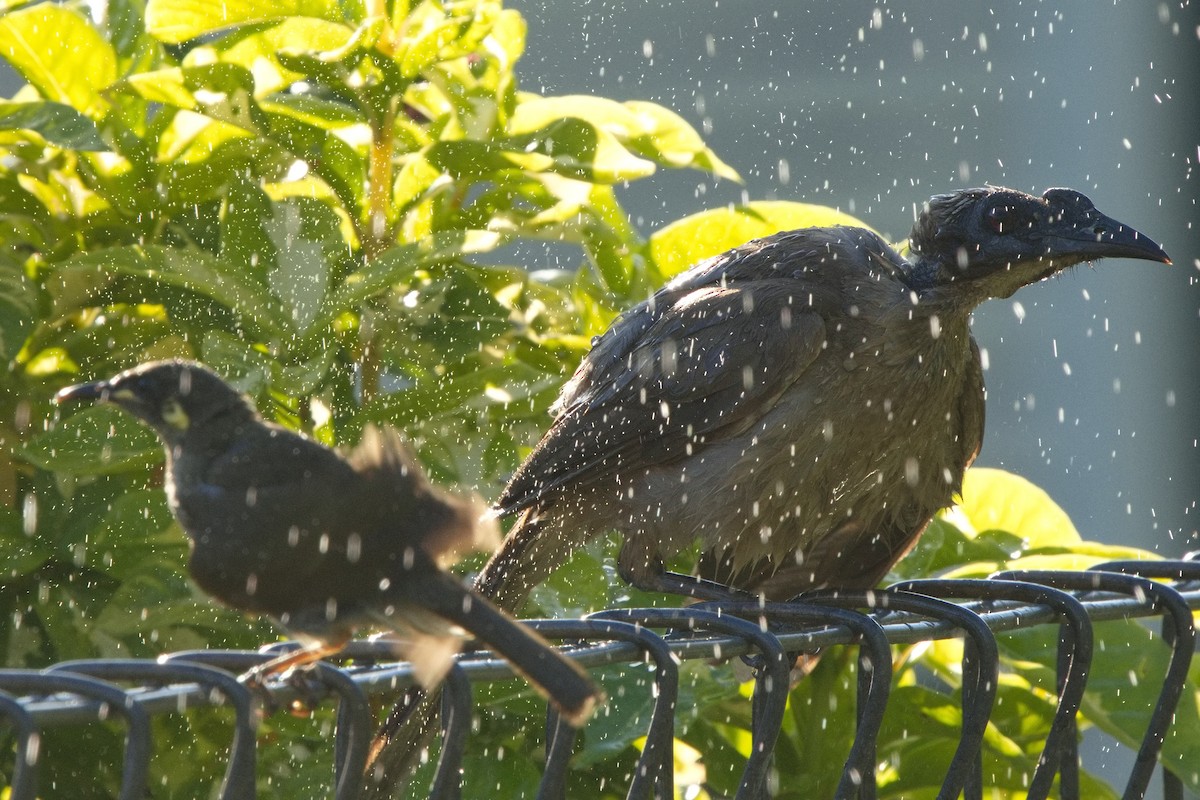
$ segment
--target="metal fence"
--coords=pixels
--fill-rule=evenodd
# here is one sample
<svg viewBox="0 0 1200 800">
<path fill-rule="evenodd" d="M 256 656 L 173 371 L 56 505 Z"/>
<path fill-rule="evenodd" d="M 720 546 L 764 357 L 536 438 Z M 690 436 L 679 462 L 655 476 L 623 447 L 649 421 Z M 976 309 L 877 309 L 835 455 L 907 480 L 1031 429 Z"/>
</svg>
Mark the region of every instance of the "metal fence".
<svg viewBox="0 0 1200 800">
<path fill-rule="evenodd" d="M 741 777 L 737 798 L 766 797 L 772 749 L 782 723 L 793 654 L 840 645 L 858 646 L 857 727 L 835 797 L 874 798 L 877 739 L 891 684 L 891 645 L 955 637 L 964 638 L 961 736 L 938 798 L 981 798 L 984 790 L 979 752 L 996 693 L 999 656 L 994 633 L 1042 625 L 1058 626 L 1057 710 L 1028 789 L 1028 798 L 1046 798 L 1057 774 L 1062 798 L 1080 797 L 1076 720 L 1093 653 L 1093 622 L 1118 618 L 1158 617 L 1171 654 L 1158 697 L 1124 790 L 1126 800 L 1145 796 L 1196 649 L 1192 610 L 1200 608 L 1200 551 L 1177 561 L 1109 562 L 1084 572 L 1042 571 L 1008 572 L 983 580 L 915 580 L 871 592 L 814 594 L 794 603 L 705 603 L 681 609 L 626 609 L 601 612 L 579 620 L 540 620 L 529 623 L 548 638 L 571 641 L 570 655 L 588 668 L 647 659 L 654 665 L 653 706 L 640 759 L 627 792 L 630 799 L 673 796 L 673 735 L 680 660 L 746 655 L 755 667 L 751 753 Z M 151 757 L 149 717 L 222 702 L 234 707 L 235 731 L 221 796 L 240 799 L 254 797 L 256 777 L 255 697 L 234 676 L 276 653 L 232 651 L 179 652 L 156 660 L 99 660 L 66 662 L 45 670 L 0 670 L 0 716 L 11 728 L 16 744 L 10 800 L 30 800 L 38 795 L 40 730 L 119 717 L 127 727 L 120 798 L 144 798 Z M 312 676 L 337 700 L 333 797 L 343 800 L 359 797 L 373 724 L 366 697 L 413 684 L 408 665 L 385 661 L 348 670 L 321 663 Z M 481 653 L 463 655 L 444 683 L 441 750 L 431 797 L 455 798 L 471 716 L 471 683 L 512 678 L 508 665 Z M 575 732 L 549 713 L 545 770 L 539 798 L 562 797 Z M 346 654 L 370 663 L 391 655 L 386 642 L 354 642 Z M 282 705 L 301 697 L 298 687 L 271 683 L 272 699 Z M 1183 798 L 1182 782 L 1164 769 L 1162 786 L 1167 800 Z"/>
</svg>

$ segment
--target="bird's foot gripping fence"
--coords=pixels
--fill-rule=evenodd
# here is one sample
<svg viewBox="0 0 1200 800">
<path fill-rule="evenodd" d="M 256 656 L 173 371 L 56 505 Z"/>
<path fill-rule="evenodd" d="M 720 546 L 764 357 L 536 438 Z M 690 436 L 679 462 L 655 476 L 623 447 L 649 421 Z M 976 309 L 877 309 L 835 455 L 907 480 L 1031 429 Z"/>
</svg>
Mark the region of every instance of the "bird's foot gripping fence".
<svg viewBox="0 0 1200 800">
<path fill-rule="evenodd" d="M 743 799 L 771 795 L 772 752 L 784 718 L 793 654 L 850 645 L 858 653 L 856 725 L 835 797 L 876 797 L 877 748 L 892 681 L 892 645 L 962 638 L 961 731 L 937 796 L 979 798 L 987 787 L 979 754 L 996 699 L 999 659 L 996 633 L 1038 626 L 1057 626 L 1056 703 L 1052 724 L 1028 784 L 1028 798 L 1046 798 L 1054 785 L 1062 798 L 1081 796 L 1076 719 L 1094 661 L 1093 622 L 1129 618 L 1158 619 L 1170 654 L 1164 674 L 1141 677 L 1159 690 L 1123 791 L 1124 798 L 1144 797 L 1175 714 L 1196 646 L 1192 612 L 1200 607 L 1200 552 L 1176 561 L 1109 562 L 1083 572 L 1031 571 L 1001 573 L 986 580 L 913 580 L 872 592 L 815 594 L 793 603 L 706 603 L 682 609 L 622 609 L 595 614 L 581 620 L 532 621 L 542 636 L 574 643 L 568 654 L 589 668 L 647 660 L 655 669 L 647 691 L 653 702 L 639 761 L 626 792 L 629 798 L 670 797 L 674 794 L 673 749 L 681 662 L 742 656 L 755 667 L 750 747 L 736 795 Z M 177 653 L 154 660 L 102 660 L 67 662 L 45 670 L 0 670 L 0 718 L 6 723 L 12 761 L 0 767 L 10 775 L 11 800 L 40 797 L 41 731 L 119 717 L 126 728 L 119 798 L 145 798 L 152 759 L 150 717 L 223 702 L 234 709 L 232 740 L 220 796 L 241 799 L 255 796 L 257 696 L 233 676 L 263 661 L 272 653 L 198 651 Z M 346 651 L 357 666 L 341 668 L 322 663 L 308 676 L 307 688 L 295 682 L 274 683 L 268 688 L 275 705 L 324 697 L 336 702 L 336 731 L 330 743 L 336 765 L 328 794 L 347 799 L 361 795 L 373 724 L 367 698 L 374 693 L 393 697 L 412 680 L 408 665 L 373 660 L 386 657 L 383 642 L 356 642 Z M 464 655 L 444 683 L 441 750 L 433 785 L 434 797 L 456 797 L 472 718 L 471 684 L 512 677 L 507 665 L 484 654 Z M 576 732 L 550 713 L 541 797 L 562 797 Z M 1184 796 L 1180 779 L 1163 769 L 1163 788 L 1168 800 Z"/>
</svg>

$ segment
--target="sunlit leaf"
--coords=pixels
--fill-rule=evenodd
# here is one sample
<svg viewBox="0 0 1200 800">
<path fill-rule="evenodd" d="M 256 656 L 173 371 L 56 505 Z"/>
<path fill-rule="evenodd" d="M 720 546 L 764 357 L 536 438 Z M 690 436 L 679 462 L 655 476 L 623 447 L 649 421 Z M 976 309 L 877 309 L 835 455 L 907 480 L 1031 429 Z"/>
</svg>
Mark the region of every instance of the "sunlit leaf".
<svg viewBox="0 0 1200 800">
<path fill-rule="evenodd" d="M 974 532 L 1001 530 L 1020 536 L 1028 548 L 1069 545 L 1079 543 L 1081 538 L 1067 515 L 1045 492 L 1022 477 L 1000 470 L 985 468 L 973 468 L 966 473 L 963 483 L 962 501 L 957 505 Z"/>
<path fill-rule="evenodd" d="M 504 70 L 511 70 L 524 51 L 526 42 L 527 25 L 523 16 L 514 9 L 503 9 L 495 19 L 495 23 L 485 42 L 489 54 L 498 59 L 500 68 Z"/>
<path fill-rule="evenodd" d="M 722 161 L 705 145 L 697 132 L 680 116 L 658 104 L 636 101 L 622 103 L 604 98 L 580 95 L 545 97 L 522 94 L 509 122 L 508 131 L 519 138 L 539 131 L 543 132 L 542 138 L 566 139 L 561 133 L 552 136 L 553 132 L 565 129 L 571 131 L 570 137 L 577 140 L 580 136 L 574 125 L 563 125 L 563 121 L 568 118 L 587 123 L 595 132 L 598 153 L 603 147 L 605 159 L 611 159 L 618 142 L 620 148 L 674 167 L 697 167 L 732 180 L 741 180 L 736 172 Z"/>
<path fill-rule="evenodd" d="M 640 101 L 629 101 L 624 104 L 637 116 L 641 131 L 633 138 L 632 145 L 635 150 L 647 156 L 676 167 L 693 167 L 705 170 L 725 179 L 741 182 L 741 178 L 735 170 L 723 161 L 706 145 L 694 128 L 675 112 L 659 104 Z"/>
<path fill-rule="evenodd" d="M 179 43 L 216 31 L 245 24 L 278 20 L 289 17 L 313 17 L 335 21 L 341 20 L 340 7 L 332 0 L 225 0 L 220 3 L 212 3 L 205 0 L 148 0 L 145 12 L 145 25 L 148 33 L 163 42 Z"/>
<path fill-rule="evenodd" d="M 604 183 L 633 180 L 651 175 L 657 170 L 654 163 L 636 155 L 608 130 L 583 119 L 568 117 L 553 122 L 542 128 L 514 139 L 513 152 L 520 152 L 526 148 L 535 148 L 552 159 L 550 169 L 567 176 Z"/>
<path fill-rule="evenodd" d="M 260 131 L 265 125 L 264 118 L 254 99 L 254 78 L 249 70 L 233 64 L 211 64 L 197 67 L 172 68 L 130 76 L 123 84 L 142 98 L 202 114 L 210 118 L 250 131 Z"/>
<path fill-rule="evenodd" d="M 497 0 L 477 0 L 469 3 L 444 3 L 425 2 L 417 4 L 404 19 L 396 24 L 408 34 L 395 42 L 394 57 L 405 77 L 414 77 L 436 63 L 467 56 L 481 49 L 496 20 L 501 17 L 501 3 Z"/>
<path fill-rule="evenodd" d="M 664 277 L 672 277 L 697 262 L 752 240 L 783 231 L 807 227 L 841 225 L 868 227 L 865 223 L 847 214 L 825 206 L 784 201 L 760 201 L 731 208 L 714 209 L 689 216 L 667 226 L 650 237 L 649 254 L 657 268 Z"/>
<path fill-rule="evenodd" d="M 71 106 L 81 113 L 93 118 L 100 117 L 107 105 L 101 94 L 117 78 L 117 59 L 113 49 L 82 14 L 71 8 L 53 3 L 39 3 L 0 16 L 0 51 L 13 67 L 47 99 Z"/>
<path fill-rule="evenodd" d="M 199 66 L 202 58 L 215 56 L 223 62 L 237 65 L 254 73 L 255 94 L 260 98 L 283 89 L 304 75 L 283 67 L 278 58 L 280 52 L 303 48 L 317 53 L 345 47 L 356 39 L 356 31 L 342 22 L 310 16 L 290 16 L 262 29 L 249 27 L 189 53 L 184 66 Z"/>
<path fill-rule="evenodd" d="M 617 137 L 630 138 L 637 136 L 643 128 L 634 111 L 621 102 L 601 97 L 574 95 L 547 97 L 522 93 L 509 123 L 508 132 L 512 135 L 522 135 L 542 130 L 567 117 L 571 117 L 587 121 Z"/>
</svg>

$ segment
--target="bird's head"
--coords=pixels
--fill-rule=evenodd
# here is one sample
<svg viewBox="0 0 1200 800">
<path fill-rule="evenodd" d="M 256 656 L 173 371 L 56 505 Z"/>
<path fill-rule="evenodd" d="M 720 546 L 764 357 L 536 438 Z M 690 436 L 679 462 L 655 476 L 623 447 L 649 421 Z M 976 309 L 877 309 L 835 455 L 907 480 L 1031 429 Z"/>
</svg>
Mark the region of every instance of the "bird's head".
<svg viewBox="0 0 1200 800">
<path fill-rule="evenodd" d="M 57 403 L 88 400 L 113 404 L 130 413 L 148 425 L 169 445 L 179 441 L 198 424 L 219 415 L 232 413 L 235 420 L 254 413 L 248 400 L 209 369 L 198 363 L 180 360 L 147 362 L 122 372 L 107 380 L 75 385 L 63 389 L 54 396 Z"/>
<path fill-rule="evenodd" d="M 1088 197 L 1070 189 L 1050 188 L 1040 198 L 1011 189 L 988 187 L 969 189 L 932 197 L 918 218 L 909 239 L 913 279 L 922 289 L 957 284 L 978 302 L 989 297 L 1008 297 L 1016 290 L 1078 263 L 1108 257 L 1121 257 L 1171 263 L 1161 247 L 1140 232 L 1099 212 Z"/>
</svg>

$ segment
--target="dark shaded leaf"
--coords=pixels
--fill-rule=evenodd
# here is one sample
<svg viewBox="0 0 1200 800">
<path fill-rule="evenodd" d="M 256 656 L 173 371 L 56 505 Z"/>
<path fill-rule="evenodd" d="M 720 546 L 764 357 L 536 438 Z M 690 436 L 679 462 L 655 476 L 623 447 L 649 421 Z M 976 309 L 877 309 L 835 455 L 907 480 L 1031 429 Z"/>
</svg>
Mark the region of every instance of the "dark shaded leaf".
<svg viewBox="0 0 1200 800">
<path fill-rule="evenodd" d="M 127 415 L 108 405 L 87 408 L 64 419 L 53 429 L 34 437 L 21 451 L 22 458 L 45 469 L 77 475 L 111 474 L 143 468 L 162 459 L 162 447 L 153 433 Z"/>
<path fill-rule="evenodd" d="M 21 129 L 34 131 L 49 143 L 61 147 L 86 151 L 106 150 L 107 146 L 101 139 L 93 121 L 70 106 L 61 103 L 45 101 L 41 102 L 0 102 L 0 129 Z"/>
<path fill-rule="evenodd" d="M 27 337 L 37 322 L 37 289 L 25 275 L 20 265 L 7 256 L 0 256 L 0 358 L 7 362 L 14 358 L 24 345 Z"/>
</svg>

